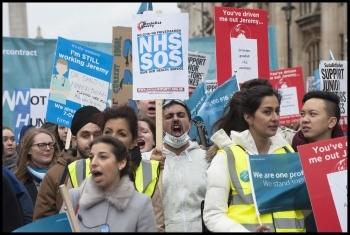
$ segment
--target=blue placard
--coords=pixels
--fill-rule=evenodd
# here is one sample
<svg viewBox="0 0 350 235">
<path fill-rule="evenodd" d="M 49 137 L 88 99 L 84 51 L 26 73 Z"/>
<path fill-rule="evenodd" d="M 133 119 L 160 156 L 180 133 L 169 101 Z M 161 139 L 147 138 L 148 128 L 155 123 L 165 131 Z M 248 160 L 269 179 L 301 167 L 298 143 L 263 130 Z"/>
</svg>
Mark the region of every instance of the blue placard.
<svg viewBox="0 0 350 235">
<path fill-rule="evenodd" d="M 21 227 L 13 231 L 14 232 L 72 232 L 72 230 L 66 213 L 59 213 L 61 214 L 57 214 L 44 218 L 38 220 Z"/>
</svg>

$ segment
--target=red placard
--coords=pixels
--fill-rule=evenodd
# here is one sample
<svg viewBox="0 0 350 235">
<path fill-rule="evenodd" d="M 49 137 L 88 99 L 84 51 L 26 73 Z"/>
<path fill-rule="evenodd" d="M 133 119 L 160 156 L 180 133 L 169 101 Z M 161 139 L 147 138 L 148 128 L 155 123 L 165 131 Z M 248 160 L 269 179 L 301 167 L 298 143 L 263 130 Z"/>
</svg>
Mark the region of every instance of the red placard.
<svg viewBox="0 0 350 235">
<path fill-rule="evenodd" d="M 337 212 L 335 204 L 340 202 L 334 201 L 327 175 L 333 173 L 340 171 L 347 170 L 347 144 L 348 140 L 347 136 L 341 137 L 298 146 L 298 150 L 311 202 L 314 214 L 318 232 L 342 232 L 340 221 L 340 217 Z M 342 219 L 347 218 L 347 213 L 344 213 Z M 347 188 L 346 191 L 346 195 L 343 195 L 347 198 Z M 343 185 L 343 187 L 347 187 L 347 185 Z M 347 199 L 346 201 L 343 203 L 347 203 Z"/>
<path fill-rule="evenodd" d="M 234 68 L 236 60 L 233 64 L 231 59 L 235 56 L 242 63 L 236 64 L 241 71 L 251 74 L 251 72 L 256 72 L 255 77 L 250 77 L 240 76 L 240 70 L 237 77 L 239 83 L 258 77 L 263 78 L 269 78 L 269 61 L 268 38 L 268 28 L 267 11 L 265 10 L 250 9 L 226 7 L 222 7 L 214 6 L 214 12 L 215 37 L 216 51 L 217 81 L 217 85 L 219 86 L 233 76 L 235 68 Z M 242 40 L 242 43 L 238 43 L 238 48 L 232 52 L 232 39 L 242 39 L 256 39 L 256 47 L 251 44 L 247 45 L 246 41 L 255 41 L 253 40 Z M 257 61 L 257 69 L 253 64 Z"/>
<path fill-rule="evenodd" d="M 300 121 L 300 117 L 299 113 L 303 105 L 302 103 L 302 99 L 305 94 L 304 80 L 303 77 L 302 67 L 296 67 L 292 68 L 288 68 L 270 71 L 269 79 L 274 88 L 279 90 L 282 95 L 280 125 L 287 126 L 296 123 Z"/>
</svg>

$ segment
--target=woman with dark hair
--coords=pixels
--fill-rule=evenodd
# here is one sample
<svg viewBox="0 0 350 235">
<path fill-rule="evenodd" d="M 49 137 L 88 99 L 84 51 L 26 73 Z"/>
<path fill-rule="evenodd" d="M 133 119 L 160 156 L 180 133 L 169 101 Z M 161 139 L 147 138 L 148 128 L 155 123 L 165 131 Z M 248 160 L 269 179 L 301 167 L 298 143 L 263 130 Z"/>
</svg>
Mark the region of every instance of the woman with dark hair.
<svg viewBox="0 0 350 235">
<path fill-rule="evenodd" d="M 252 191 L 249 179 L 244 177 L 244 173 L 248 173 L 247 154 L 253 155 L 266 154 L 275 154 L 277 158 L 279 153 L 285 153 L 287 150 L 293 152 L 292 147 L 282 138 L 276 134 L 279 125 L 281 96 L 272 87 L 264 85 L 256 85 L 246 89 L 235 92 L 225 108 L 223 116 L 215 123 L 215 127 L 219 130 L 210 138 L 214 143 L 212 149 L 208 151 L 210 166 L 207 171 L 208 184 L 203 214 L 205 226 L 212 232 L 266 232 L 270 231 L 279 232 L 305 232 L 304 223 L 304 217 L 301 211 L 286 211 L 263 214 L 258 219 L 253 201 Z M 263 225 L 259 224 L 261 220 Z"/>
<path fill-rule="evenodd" d="M 131 165 L 134 170 L 134 173 L 130 179 L 135 182 L 136 191 L 146 194 L 151 197 L 153 206 L 154 214 L 156 218 L 158 232 L 164 231 L 164 222 L 163 209 L 158 182 L 160 172 L 159 161 L 142 159 L 140 149 L 137 144 L 138 132 L 138 119 L 135 111 L 130 105 L 123 105 L 116 107 L 107 107 L 103 112 L 104 121 L 103 130 L 103 135 L 111 136 L 121 141 L 126 147 L 129 150 L 131 158 Z M 89 159 L 83 159 L 73 162 L 84 170 L 76 170 L 70 171 L 72 164 L 69 165 L 69 170 L 73 188 L 79 187 L 84 179 L 90 176 L 88 167 L 89 163 Z"/>
<path fill-rule="evenodd" d="M 158 182 L 160 170 L 160 166 L 159 161 L 142 159 L 140 148 L 137 144 L 138 134 L 138 118 L 136 113 L 133 108 L 127 105 L 123 105 L 115 108 L 106 108 L 103 113 L 105 122 L 103 130 L 103 135 L 109 135 L 122 141 L 129 150 L 131 154 L 131 161 L 135 169 L 135 185 L 137 190 L 150 196 L 152 200 L 153 208 L 157 223 L 158 232 L 164 232 L 165 228 L 164 221 L 163 207 L 162 205 L 160 188 Z M 151 172 L 151 175 L 150 175 L 146 172 Z"/>
<path fill-rule="evenodd" d="M 16 150 L 16 146 L 17 146 L 13 130 L 10 127 L 3 125 L 2 135 L 3 143 L 3 151 L 2 160 L 3 166 L 10 170 L 13 173 L 15 173 L 17 169 L 17 165 L 18 155 Z"/>
<path fill-rule="evenodd" d="M 138 120 L 138 138 L 137 143 L 140 148 L 141 153 L 148 152 L 152 150 L 155 146 L 156 140 L 156 129 L 155 125 L 151 119 L 147 117 L 139 117 Z"/>
<path fill-rule="evenodd" d="M 136 191 L 133 183 L 130 178 L 134 174 L 130 162 L 130 154 L 125 145 L 119 140 L 110 136 L 99 136 L 91 142 L 90 167 L 91 177 L 86 178 L 79 188 L 68 189 L 69 194 L 74 208 L 76 208 L 76 215 L 81 232 L 156 232 L 157 230 L 150 197 Z M 61 212 L 65 211 L 63 205 Z"/>
</svg>

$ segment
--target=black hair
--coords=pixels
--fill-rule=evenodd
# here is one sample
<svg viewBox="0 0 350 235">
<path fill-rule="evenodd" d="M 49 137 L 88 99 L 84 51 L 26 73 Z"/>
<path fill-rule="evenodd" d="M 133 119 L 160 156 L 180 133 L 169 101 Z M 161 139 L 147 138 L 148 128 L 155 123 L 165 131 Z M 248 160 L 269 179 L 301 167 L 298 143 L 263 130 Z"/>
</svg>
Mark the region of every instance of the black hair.
<svg viewBox="0 0 350 235">
<path fill-rule="evenodd" d="M 189 109 L 185 103 L 184 101 L 177 99 L 172 99 L 168 100 L 164 100 L 163 106 L 162 109 L 163 111 L 166 107 L 167 108 L 175 104 L 181 105 L 181 106 L 185 108 L 187 115 L 190 121 L 191 119 L 191 113 Z"/>
<path fill-rule="evenodd" d="M 280 105 L 281 101 L 281 95 L 275 90 L 271 86 L 263 85 L 254 85 L 248 89 L 244 89 L 235 92 L 230 100 L 226 105 L 223 112 L 223 115 L 214 123 L 213 128 L 217 130 L 222 129 L 229 135 L 231 130 L 241 132 L 250 128 L 244 117 L 244 114 L 249 114 L 247 115 L 253 116 L 261 104 L 264 97 L 269 96 L 276 96 Z"/>
<path fill-rule="evenodd" d="M 127 104 L 115 107 L 108 107 L 103 111 L 104 121 L 103 130 L 107 121 L 111 119 L 115 119 L 122 118 L 126 120 L 129 126 L 132 135 L 132 139 L 133 141 L 137 140 L 138 136 L 138 119 L 137 115 L 135 111 L 132 107 Z"/>
<path fill-rule="evenodd" d="M 122 160 L 126 160 L 126 164 L 124 168 L 121 171 L 121 177 L 128 174 L 131 180 L 133 176 L 133 170 L 130 164 L 130 160 L 131 158 L 129 150 L 126 147 L 120 140 L 111 136 L 105 135 L 101 135 L 103 136 L 96 137 L 90 144 L 90 150 L 93 145 L 100 143 L 103 143 L 109 145 L 110 145 L 113 154 L 115 155 L 116 159 L 116 163 L 118 163 L 122 161 Z"/>
<path fill-rule="evenodd" d="M 340 102 L 340 98 L 334 93 L 326 91 L 311 91 L 307 93 L 306 93 L 303 98 L 302 101 L 303 105 L 307 100 L 314 98 L 322 99 L 324 102 L 324 108 L 329 117 L 336 117 L 337 119 L 337 124 L 336 122 L 337 125 L 340 119 L 340 108 L 339 106 Z"/>
</svg>

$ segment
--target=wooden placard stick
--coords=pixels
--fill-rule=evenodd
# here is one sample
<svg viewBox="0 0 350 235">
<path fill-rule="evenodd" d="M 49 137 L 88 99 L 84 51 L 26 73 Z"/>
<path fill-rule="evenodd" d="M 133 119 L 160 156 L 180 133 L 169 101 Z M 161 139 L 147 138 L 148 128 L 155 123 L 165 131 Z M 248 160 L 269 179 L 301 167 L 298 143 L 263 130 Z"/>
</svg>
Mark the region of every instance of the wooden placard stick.
<svg viewBox="0 0 350 235">
<path fill-rule="evenodd" d="M 70 146 L 71 140 L 72 135 L 71 130 L 69 127 L 68 130 L 65 146 L 65 150 L 68 150 Z"/>
<path fill-rule="evenodd" d="M 59 186 L 59 188 L 60 192 L 63 198 L 63 199 L 66 209 L 67 216 L 71 226 L 72 230 L 72 232 L 80 232 L 80 228 L 78 224 L 77 217 L 76 219 L 75 214 L 72 203 L 70 199 L 66 185 L 63 184 Z"/>
<path fill-rule="evenodd" d="M 159 99 L 157 99 L 156 102 L 156 148 L 161 152 L 162 152 L 163 142 L 163 123 L 162 110 L 163 100 Z M 162 174 L 163 170 L 160 171 L 159 180 L 160 193 L 162 196 Z"/>
<path fill-rule="evenodd" d="M 163 100 L 161 99 L 157 99 L 156 102 L 156 148 L 162 152 L 163 142 L 163 117 L 162 112 Z M 160 193 L 162 197 L 162 173 L 163 171 L 161 169 L 159 177 L 159 181 Z M 155 10 L 155 14 L 161 14 L 162 12 L 161 10 L 157 10 L 156 12 Z"/>
</svg>

